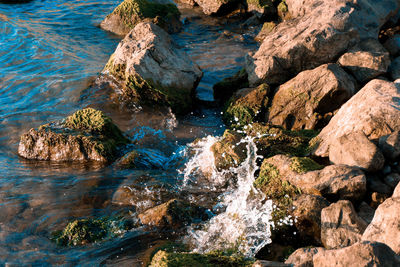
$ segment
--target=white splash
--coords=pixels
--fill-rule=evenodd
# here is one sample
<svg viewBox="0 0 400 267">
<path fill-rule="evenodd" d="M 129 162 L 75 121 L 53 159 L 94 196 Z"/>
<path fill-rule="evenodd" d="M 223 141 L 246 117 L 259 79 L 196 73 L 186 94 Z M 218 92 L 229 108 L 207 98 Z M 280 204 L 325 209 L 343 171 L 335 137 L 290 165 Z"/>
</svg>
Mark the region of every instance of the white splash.
<svg viewBox="0 0 400 267">
<path fill-rule="evenodd" d="M 265 200 L 264 194 L 257 190 L 253 185 L 255 178 L 255 172 L 258 168 L 256 163 L 257 157 L 257 149 L 253 138 L 247 137 L 240 141 L 247 144 L 247 148 L 248 154 L 246 159 L 239 167 L 230 169 L 231 174 L 237 176 L 237 186 L 231 191 L 226 193 L 222 202 L 216 205 L 225 209 L 225 211 L 214 217 L 208 222 L 204 224 L 201 230 L 190 229 L 187 241 L 195 247 L 194 251 L 202 253 L 214 250 L 223 250 L 234 249 L 239 251 L 245 255 L 250 257 L 255 255 L 260 249 L 271 242 L 270 235 L 271 215 L 273 208 L 272 200 Z M 206 138 L 203 148 L 208 151 L 197 151 L 197 159 L 186 167 L 187 170 L 192 170 L 200 167 L 204 161 L 208 164 L 207 167 L 213 170 L 213 175 L 217 176 L 219 172 L 215 172 L 215 167 L 210 165 L 211 156 L 208 150 L 218 138 L 208 137 Z M 188 168 L 191 166 L 196 168 Z"/>
</svg>

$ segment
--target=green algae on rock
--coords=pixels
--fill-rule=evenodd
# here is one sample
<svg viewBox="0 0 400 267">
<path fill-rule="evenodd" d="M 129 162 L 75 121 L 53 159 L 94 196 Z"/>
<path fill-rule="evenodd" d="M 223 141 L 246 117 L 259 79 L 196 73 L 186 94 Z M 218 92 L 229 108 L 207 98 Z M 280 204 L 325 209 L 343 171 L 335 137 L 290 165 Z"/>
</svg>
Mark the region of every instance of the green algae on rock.
<svg viewBox="0 0 400 267">
<path fill-rule="evenodd" d="M 95 243 L 106 239 L 110 239 L 120 235 L 124 233 L 133 227 L 133 223 L 128 221 L 124 219 L 114 219 L 107 217 L 96 219 L 91 218 L 89 219 L 85 219 L 75 220 L 69 223 L 64 229 L 60 231 L 56 231 L 52 233 L 52 240 L 61 246 L 76 246 L 85 245 L 91 243 Z"/>
<path fill-rule="evenodd" d="M 274 22 L 265 22 L 262 27 L 260 31 L 255 38 L 255 41 L 260 42 L 262 42 L 266 37 L 268 35 L 276 28 L 277 24 Z"/>
<path fill-rule="evenodd" d="M 175 252 L 168 252 L 161 250 L 154 255 L 149 267 L 210 267 L 219 266 L 223 267 L 234 266 L 241 267 L 252 266 L 254 260 L 249 260 L 239 256 L 232 256 L 226 255 L 221 252 L 211 252 L 204 254 L 195 253 Z"/>
<path fill-rule="evenodd" d="M 291 164 L 290 166 L 291 170 L 292 170 L 299 174 L 303 174 L 309 171 L 320 170 L 325 166 L 320 165 L 310 158 L 306 157 L 294 157 L 292 158 L 291 159 Z"/>
<path fill-rule="evenodd" d="M 163 28 L 167 31 L 172 33 L 180 31 L 182 26 L 180 20 L 180 13 L 176 5 L 169 3 L 167 4 L 159 3 L 149 0 L 124 0 L 112 13 L 108 15 L 100 25 L 104 29 L 119 35 L 125 35 L 139 23 L 143 21 L 149 20 Z"/>
</svg>

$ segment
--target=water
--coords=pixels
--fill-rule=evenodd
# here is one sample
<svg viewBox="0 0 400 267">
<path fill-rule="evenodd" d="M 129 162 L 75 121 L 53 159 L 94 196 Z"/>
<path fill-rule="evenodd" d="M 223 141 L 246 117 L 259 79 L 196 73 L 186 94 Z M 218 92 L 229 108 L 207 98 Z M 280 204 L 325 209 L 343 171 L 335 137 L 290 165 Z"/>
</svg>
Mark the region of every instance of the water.
<svg viewBox="0 0 400 267">
<path fill-rule="evenodd" d="M 185 155 L 187 144 L 200 137 L 221 135 L 224 129 L 220 116 L 220 110 L 211 108 L 201 108 L 186 117 L 178 118 L 150 111 L 136 113 L 129 111 L 110 100 L 107 91 L 89 89 L 119 42 L 119 38 L 102 30 L 98 26 L 102 19 L 118 5 L 120 1 L 80 0 L 35 0 L 29 3 L 16 5 L 0 4 L 0 263 L 15 265 L 31 264 L 36 265 L 70 264 L 91 265 L 108 264 L 139 265 L 147 257 L 149 249 L 167 238 L 161 234 L 140 229 L 129 232 L 122 237 L 101 243 L 73 248 L 60 248 L 49 240 L 50 232 L 63 228 L 70 219 L 127 213 L 127 208 L 110 204 L 112 197 L 119 185 L 127 181 L 140 184 L 161 184 L 173 191 L 180 192 L 184 177 L 179 173 L 188 159 Z M 100 107 L 133 139 L 137 141 L 137 148 L 150 155 L 150 161 L 143 163 L 144 168 L 137 170 L 121 170 L 113 166 L 79 163 L 54 163 L 24 160 L 17 155 L 19 136 L 33 127 L 63 118 L 76 110 L 87 106 Z M 239 70 L 243 64 L 243 56 L 256 47 L 249 37 L 234 24 L 222 28 L 219 20 L 207 18 L 194 11 L 182 10 L 185 23 L 183 32 L 173 36 L 176 41 L 205 72 L 197 93 L 200 99 L 211 101 L 213 84 Z M 200 203 L 207 203 L 208 190 L 199 188 L 181 196 Z"/>
</svg>

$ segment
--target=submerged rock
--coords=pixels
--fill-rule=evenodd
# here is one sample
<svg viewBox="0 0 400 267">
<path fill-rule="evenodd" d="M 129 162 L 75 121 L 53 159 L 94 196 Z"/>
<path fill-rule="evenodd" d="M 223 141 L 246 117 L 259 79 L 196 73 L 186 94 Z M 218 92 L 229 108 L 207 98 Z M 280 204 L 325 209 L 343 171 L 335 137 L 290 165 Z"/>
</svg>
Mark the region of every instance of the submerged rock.
<svg viewBox="0 0 400 267">
<path fill-rule="evenodd" d="M 182 27 L 180 20 L 180 13 L 177 7 L 171 3 L 164 3 L 151 0 L 124 0 L 118 7 L 100 23 L 101 28 L 119 35 L 127 35 L 135 26 L 141 22 L 148 20 L 156 24 L 171 33 L 178 32 Z"/>
<path fill-rule="evenodd" d="M 329 155 L 330 145 L 335 144 L 340 137 L 354 132 L 361 131 L 371 140 L 375 140 L 382 136 L 388 135 L 397 130 L 400 130 L 400 104 L 398 100 L 400 97 L 400 85 L 384 80 L 372 80 L 347 102 L 345 103 L 333 117 L 329 123 L 320 133 L 315 140 L 316 146 L 315 155 L 325 157 Z"/>
<path fill-rule="evenodd" d="M 365 0 L 357 1 L 345 0 L 325 1 L 312 0 L 308 1 L 287 1 L 288 9 L 295 10 L 296 19 L 283 22 L 277 26 L 273 33 L 267 36 L 256 53 L 246 57 L 246 70 L 249 76 L 250 87 L 265 82 L 272 84 L 280 84 L 304 70 L 314 68 L 323 64 L 333 62 L 347 50 L 363 39 L 370 38 L 376 38 L 380 29 L 389 18 L 397 13 L 400 6 L 397 0 L 383 0 L 377 1 Z M 297 7 L 303 4 L 304 8 L 293 8 L 292 3 L 297 3 Z"/>
<path fill-rule="evenodd" d="M 272 101 L 268 116 L 268 120 L 271 124 L 283 126 L 287 129 L 299 130 L 304 129 L 314 129 L 324 114 L 332 112 L 338 108 L 355 94 L 356 90 L 355 80 L 336 64 L 325 64 L 315 69 L 302 72 L 292 79 L 279 87 Z"/>
<path fill-rule="evenodd" d="M 198 66 L 192 61 L 184 51 L 178 49 L 170 36 L 163 30 L 157 26 L 151 23 L 139 23 L 120 43 L 106 65 L 104 70 L 113 76 L 120 82 L 123 95 L 132 103 L 142 105 L 147 105 L 170 106 L 175 113 L 185 113 L 192 109 L 195 90 L 202 76 L 202 72 Z"/>
<path fill-rule="evenodd" d="M 76 112 L 61 122 L 41 126 L 38 130 L 32 129 L 27 133 L 22 135 L 19 145 L 18 154 L 26 159 L 32 159 L 58 161 L 91 160 L 106 162 L 112 161 L 116 158 L 119 146 L 126 145 L 129 141 L 115 124 L 113 124 L 111 119 L 102 112 L 91 108 L 87 108 Z"/>
</svg>

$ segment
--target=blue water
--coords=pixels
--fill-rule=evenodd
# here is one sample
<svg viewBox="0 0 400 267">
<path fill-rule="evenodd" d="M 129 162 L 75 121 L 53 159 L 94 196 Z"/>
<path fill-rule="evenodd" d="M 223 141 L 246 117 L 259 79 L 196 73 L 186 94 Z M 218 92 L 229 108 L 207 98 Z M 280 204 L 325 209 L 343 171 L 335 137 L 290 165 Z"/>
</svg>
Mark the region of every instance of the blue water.
<svg viewBox="0 0 400 267">
<path fill-rule="evenodd" d="M 149 176 L 153 182 L 170 186 L 171 190 L 179 190 L 180 178 L 177 170 L 184 160 L 178 156 L 187 143 L 209 134 L 219 135 L 224 131 L 218 109 L 199 109 L 191 115 L 177 119 L 177 127 L 172 129 L 167 117 L 161 114 L 145 112 L 134 113 L 110 101 L 105 91 L 88 89 L 99 74 L 120 40 L 117 36 L 101 30 L 98 26 L 102 19 L 116 7 L 120 1 L 72 0 L 35 0 L 24 4 L 0 4 L 0 264 L 23 265 L 28 264 L 44 266 L 57 264 L 76 265 L 122 264 L 132 266 L 140 266 L 149 248 L 166 239 L 158 233 L 134 230 L 119 238 L 97 244 L 74 248 L 60 248 L 50 241 L 50 233 L 65 226 L 70 219 L 123 213 L 130 208 L 114 206 L 110 201 L 114 192 L 123 181 L 135 181 Z M 73 163 L 54 163 L 24 160 L 16 155 L 20 135 L 32 128 L 48 122 L 60 119 L 85 106 L 101 107 L 133 139 L 137 140 L 139 148 L 152 152 L 153 165 L 163 167 L 159 169 L 119 170 L 112 166 L 97 166 L 93 164 Z M 174 36 L 177 42 L 204 71 L 204 77 L 198 88 L 198 97 L 211 102 L 213 84 L 237 71 L 243 64 L 243 55 L 255 47 L 248 36 L 239 32 L 223 35 L 223 26 L 218 26 L 218 21 L 200 16 L 195 12 L 183 9 L 184 31 Z"/>
</svg>

